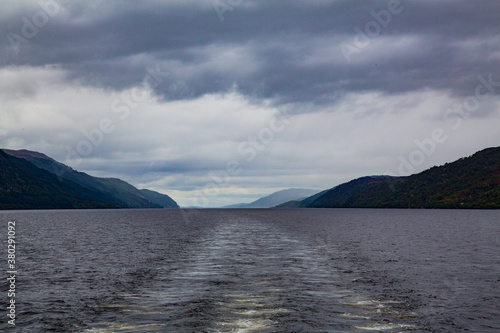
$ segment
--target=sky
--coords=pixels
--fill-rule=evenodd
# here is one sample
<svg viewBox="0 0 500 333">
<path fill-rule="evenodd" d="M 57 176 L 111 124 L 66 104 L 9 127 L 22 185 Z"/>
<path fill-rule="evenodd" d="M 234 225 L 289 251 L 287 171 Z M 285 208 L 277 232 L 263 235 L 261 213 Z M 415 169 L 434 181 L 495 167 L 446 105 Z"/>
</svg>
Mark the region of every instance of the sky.
<svg viewBox="0 0 500 333">
<path fill-rule="evenodd" d="M 500 146 L 500 1 L 422 0 L 414 1 L 296 0 L 279 1 L 257 0 L 171 0 L 167 1 L 59 0 L 24 1 L 7 0 L 0 2 L 0 148 L 37 150 L 78 170 L 95 176 L 118 177 L 140 188 L 149 188 L 169 195 L 182 206 L 214 207 L 250 201 L 282 189 L 295 187 L 323 190 L 364 175 L 404 176 L 465 157 L 487 147 Z"/>
</svg>

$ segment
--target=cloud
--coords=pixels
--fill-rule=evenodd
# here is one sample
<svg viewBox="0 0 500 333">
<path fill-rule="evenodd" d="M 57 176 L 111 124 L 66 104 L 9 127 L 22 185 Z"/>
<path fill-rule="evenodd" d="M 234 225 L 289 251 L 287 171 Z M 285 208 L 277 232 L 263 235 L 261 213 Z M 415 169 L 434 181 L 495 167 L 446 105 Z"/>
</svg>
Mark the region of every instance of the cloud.
<svg viewBox="0 0 500 333">
<path fill-rule="evenodd" d="M 389 9 L 389 2 L 335 0 L 278 2 L 247 0 L 225 12 L 222 22 L 211 1 L 65 1 L 45 0 L 40 3 L 31 1 L 8 1 L 0 3 L 0 139 L 4 147 L 39 150 L 65 163 L 69 152 L 91 147 L 89 154 L 68 160 L 71 166 L 102 176 L 117 175 L 132 182 L 177 195 L 182 204 L 189 205 L 198 192 L 213 180 L 210 175 L 225 169 L 228 161 L 240 161 L 242 171 L 210 198 L 210 205 L 228 204 L 239 198 L 248 200 L 284 187 L 329 187 L 357 176 L 373 173 L 397 173 L 399 156 L 406 158 L 417 147 L 414 141 L 427 139 L 434 128 L 443 128 L 448 138 L 416 170 L 448 161 L 498 143 L 499 87 L 500 30 L 498 23 L 499 2 L 490 1 L 479 4 L 469 1 L 402 1 L 396 14 L 380 19 Z M 273 139 L 251 161 L 247 161 L 251 140 L 264 130 L 276 113 L 288 112 L 286 130 L 272 133 Z M 474 110 L 465 112 L 464 106 L 474 95 L 481 78 L 487 81 L 490 76 L 494 86 Z M 357 50 L 347 58 L 342 45 L 353 45 Z M 96 133 L 104 124 L 113 129 L 99 137 Z M 100 144 L 83 145 L 91 133 Z M 456 105 L 462 110 L 446 113 Z"/>
<path fill-rule="evenodd" d="M 347 64 L 339 46 L 341 42 L 352 43 L 356 35 L 355 26 L 364 31 L 367 22 L 377 22 L 371 11 L 378 13 L 387 9 L 387 4 L 378 2 L 324 1 L 313 4 L 293 0 L 285 5 L 260 1 L 247 1 L 227 13 L 224 22 L 219 21 L 211 1 L 143 2 L 139 5 L 131 2 L 91 1 L 60 5 L 60 9 L 28 44 L 21 44 L 18 56 L 9 56 L 9 40 L 3 37 L 0 47 L 4 65 L 30 64 L 36 66 L 59 64 L 69 73 L 69 77 L 89 85 L 115 89 L 130 87 L 141 82 L 144 68 L 152 63 L 161 63 L 165 71 L 172 73 L 171 81 L 184 84 L 184 91 L 175 93 L 159 86 L 157 93 L 169 99 L 195 98 L 207 93 L 221 93 L 229 91 L 236 82 L 241 94 L 263 98 L 275 98 L 279 102 L 299 101 L 332 102 L 330 96 L 355 91 L 379 91 L 390 94 L 427 88 L 453 87 L 456 93 L 464 95 L 473 83 L 470 75 L 498 74 L 499 30 L 495 14 L 500 8 L 497 2 L 487 2 L 480 6 L 464 1 L 434 3 L 430 1 L 401 2 L 401 14 L 392 16 L 389 22 L 360 54 L 354 54 L 352 64 Z M 21 35 L 24 17 L 28 18 L 41 9 L 28 2 L 12 7 L 5 19 L 9 31 Z"/>
</svg>

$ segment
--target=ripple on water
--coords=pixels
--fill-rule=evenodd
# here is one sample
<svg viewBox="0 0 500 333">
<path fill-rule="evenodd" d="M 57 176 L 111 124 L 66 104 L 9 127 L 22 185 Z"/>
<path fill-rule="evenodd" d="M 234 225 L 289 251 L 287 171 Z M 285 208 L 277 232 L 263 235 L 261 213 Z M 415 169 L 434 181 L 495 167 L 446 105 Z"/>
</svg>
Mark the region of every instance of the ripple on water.
<svg viewBox="0 0 500 333">
<path fill-rule="evenodd" d="M 363 331 L 392 331 L 396 330 L 399 332 L 401 329 L 406 330 L 411 330 L 415 328 L 413 325 L 404 324 L 382 323 L 376 323 L 371 325 L 363 326 L 355 326 L 355 329 Z"/>
<path fill-rule="evenodd" d="M 394 309 L 390 306 L 400 304 L 400 302 L 391 300 L 384 301 L 362 298 L 359 296 L 355 296 L 342 302 L 343 305 L 351 310 L 341 314 L 341 317 L 352 319 L 357 322 L 351 325 L 354 329 L 364 331 L 384 331 L 391 332 L 405 330 L 412 330 L 416 328 L 415 326 L 404 322 L 398 322 L 404 319 L 414 318 L 418 314 L 411 312 L 401 312 Z"/>
<path fill-rule="evenodd" d="M 157 331 L 163 328 L 165 325 L 155 324 L 146 324 L 142 325 L 118 322 L 111 322 L 107 323 L 103 323 L 97 324 L 102 327 L 91 328 L 81 331 L 87 333 L 103 333 L 124 332 L 146 332 Z"/>
<path fill-rule="evenodd" d="M 290 311 L 284 308 L 274 307 L 275 301 L 274 297 L 256 295 L 240 294 L 227 295 L 225 301 L 219 303 L 219 310 L 223 315 L 216 319 L 215 324 L 214 332 L 222 332 L 241 333 L 250 332 L 269 331 L 276 327 L 278 322 L 275 320 L 277 317 L 287 315 Z"/>
</svg>

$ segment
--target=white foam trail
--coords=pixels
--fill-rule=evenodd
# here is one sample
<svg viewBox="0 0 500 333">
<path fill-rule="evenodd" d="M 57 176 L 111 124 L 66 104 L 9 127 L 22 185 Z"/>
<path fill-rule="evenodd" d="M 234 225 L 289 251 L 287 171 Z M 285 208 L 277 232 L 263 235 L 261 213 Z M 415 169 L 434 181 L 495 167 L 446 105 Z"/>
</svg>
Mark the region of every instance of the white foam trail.
<svg viewBox="0 0 500 333">
<path fill-rule="evenodd" d="M 415 326 L 404 324 L 398 324 L 386 323 L 382 324 L 380 323 L 376 323 L 368 326 L 355 326 L 356 329 L 366 331 L 382 331 L 398 329 L 410 329 L 414 327 Z"/>
<path fill-rule="evenodd" d="M 242 294 L 227 295 L 228 301 L 219 303 L 221 311 L 229 314 L 218 319 L 215 324 L 217 327 L 215 332 L 220 333 L 246 333 L 272 330 L 278 322 L 272 320 L 274 317 L 289 313 L 289 310 L 281 308 L 269 307 L 269 304 L 272 304 L 273 298 L 265 296 Z"/>
<path fill-rule="evenodd" d="M 165 325 L 154 324 L 140 325 L 136 325 L 127 323 L 115 322 L 111 322 L 107 323 L 101 323 L 107 327 L 102 328 L 93 328 L 82 331 L 88 333 L 105 333 L 124 332 L 132 330 L 143 330 L 147 329 L 149 331 L 155 331 L 160 329 Z"/>
<path fill-rule="evenodd" d="M 219 330 L 216 332 L 233 333 L 240 333 L 255 332 L 272 329 L 276 323 L 268 319 L 240 319 L 236 318 L 236 319 L 225 322 L 218 324 L 223 327 L 223 330 Z"/>
<path fill-rule="evenodd" d="M 413 318 L 417 314 L 412 312 L 408 313 L 402 313 L 391 308 L 391 305 L 400 304 L 401 302 L 391 300 L 383 301 L 368 299 L 357 296 L 343 302 L 343 304 L 352 308 L 353 312 L 348 312 L 341 314 L 342 317 L 355 319 L 366 320 L 366 324 L 356 324 L 352 327 L 357 330 L 368 331 L 387 331 L 412 329 L 415 326 L 404 323 L 378 322 L 374 318 L 382 316 L 388 317 L 395 320 L 400 319 Z"/>
<path fill-rule="evenodd" d="M 340 315 L 343 317 L 357 319 L 371 319 L 371 317 L 369 316 L 365 316 L 357 314 L 351 313 L 344 313 Z"/>
</svg>

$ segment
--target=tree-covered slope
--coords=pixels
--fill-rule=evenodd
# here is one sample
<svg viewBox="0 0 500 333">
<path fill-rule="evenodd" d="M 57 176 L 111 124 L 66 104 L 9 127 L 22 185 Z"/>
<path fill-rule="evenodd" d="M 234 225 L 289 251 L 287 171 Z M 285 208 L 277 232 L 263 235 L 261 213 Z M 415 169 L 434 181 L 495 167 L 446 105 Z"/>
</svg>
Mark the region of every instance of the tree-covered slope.
<svg viewBox="0 0 500 333">
<path fill-rule="evenodd" d="M 88 190 L 71 181 L 65 180 L 60 180 L 54 175 L 42 169 L 23 159 L 17 158 L 6 154 L 0 150 L 0 209 L 41 209 L 64 208 L 68 209 L 81 208 L 109 208 L 116 207 L 110 199 L 100 193 Z"/>
<path fill-rule="evenodd" d="M 180 208 L 178 204 L 171 198 L 167 195 L 154 191 L 146 189 L 140 189 L 140 192 L 147 198 L 152 202 L 157 204 L 164 208 Z"/>
<path fill-rule="evenodd" d="M 122 208 L 172 208 L 172 202 L 168 203 L 168 206 L 164 206 L 151 198 L 147 195 L 130 184 L 122 180 L 115 178 L 106 178 L 94 177 L 82 172 L 77 171 L 43 154 L 37 152 L 25 150 L 8 150 L 4 149 L 4 152 L 15 157 L 22 158 L 35 165 L 57 176 L 59 180 L 69 180 L 89 190 L 101 193 L 110 202 L 115 206 Z M 175 201 L 169 197 L 161 194 L 169 199 L 176 205 Z M 162 198 L 165 202 L 169 202 L 166 198 Z"/>
<path fill-rule="evenodd" d="M 460 159 L 455 162 L 432 168 L 417 174 L 406 177 L 374 176 L 370 177 L 363 177 L 338 186 L 311 201 L 310 197 L 305 207 L 364 207 L 387 208 L 500 208 L 500 147 L 484 149 L 469 157 Z"/>
</svg>

